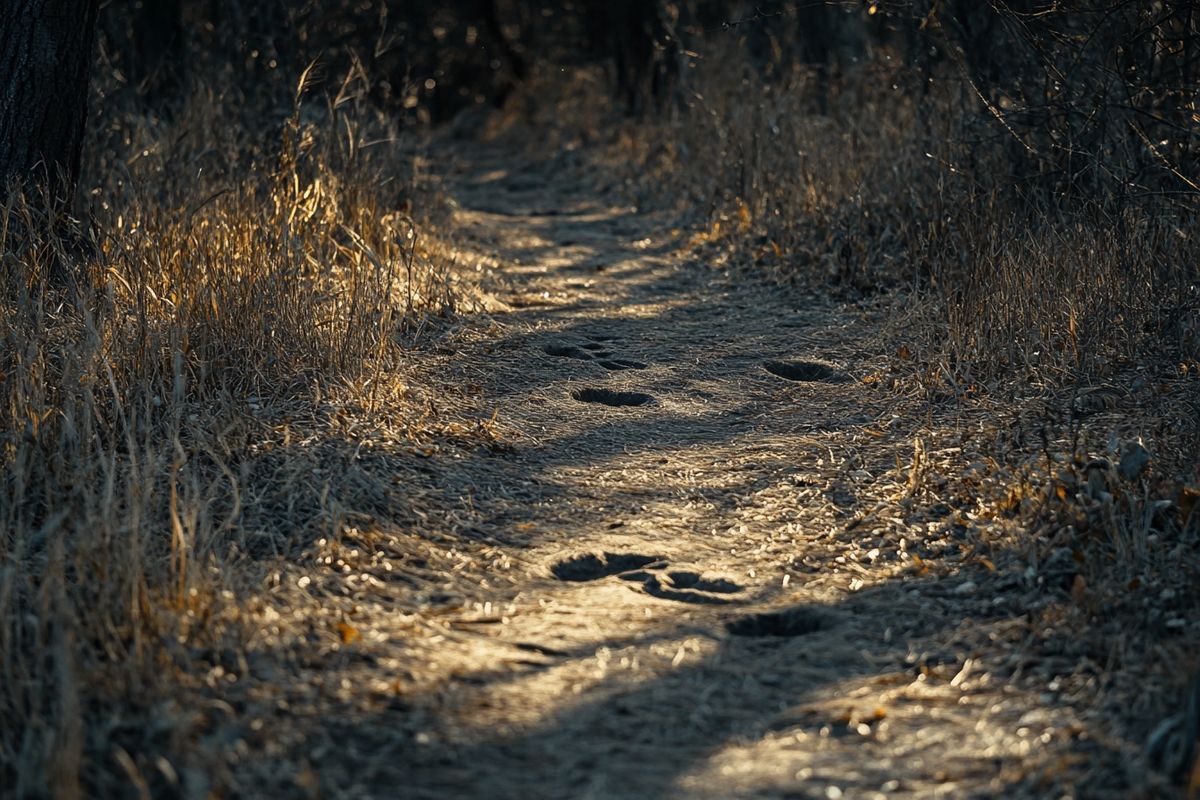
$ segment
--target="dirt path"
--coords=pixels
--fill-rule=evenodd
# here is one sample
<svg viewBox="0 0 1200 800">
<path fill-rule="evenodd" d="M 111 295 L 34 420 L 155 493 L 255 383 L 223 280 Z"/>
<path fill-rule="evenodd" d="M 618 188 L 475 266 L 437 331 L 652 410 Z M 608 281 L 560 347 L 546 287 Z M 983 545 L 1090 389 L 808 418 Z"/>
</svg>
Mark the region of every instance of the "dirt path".
<svg viewBox="0 0 1200 800">
<path fill-rule="evenodd" d="M 409 491 L 441 494 L 440 511 L 425 520 L 430 566 L 461 577 L 434 591 L 400 586 L 329 590 L 321 606 L 352 616 L 355 644 L 324 664 L 322 678 L 347 697 L 309 756 L 323 795 L 425 798 L 1035 797 L 1132 796 L 1145 775 L 1113 761 L 1131 746 L 1109 733 L 1107 711 L 1068 703 L 1053 677 L 1077 673 L 1081 653 L 1022 655 L 1033 618 L 1049 604 L 1016 577 L 1005 556 L 968 539 L 951 505 L 905 497 L 915 436 L 929 420 L 891 393 L 862 383 L 879 365 L 872 324 L 815 300 L 780 293 L 683 258 L 680 234 L 665 215 L 643 214 L 591 189 L 595 177 L 553 163 L 514 165 L 510 153 L 468 164 L 449 184 L 468 249 L 498 264 L 494 326 L 465 334 L 429 368 L 429 375 L 476 397 L 481 418 L 493 411 L 512 444 L 499 453 L 434 455 L 426 482 Z M 353 699 L 362 686 L 376 687 L 370 701 Z"/>
</svg>

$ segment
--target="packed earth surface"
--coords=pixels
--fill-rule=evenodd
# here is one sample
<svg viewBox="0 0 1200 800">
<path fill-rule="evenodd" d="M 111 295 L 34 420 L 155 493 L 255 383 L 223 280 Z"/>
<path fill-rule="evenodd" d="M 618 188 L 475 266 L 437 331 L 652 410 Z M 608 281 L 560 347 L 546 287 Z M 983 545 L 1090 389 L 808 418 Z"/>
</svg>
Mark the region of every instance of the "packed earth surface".
<svg viewBox="0 0 1200 800">
<path fill-rule="evenodd" d="M 596 168 L 567 152 L 541 161 L 498 144 L 461 149 L 444 179 L 462 260 L 485 272 L 483 311 L 414 358 L 414 381 L 432 410 L 452 404 L 460 418 L 491 430 L 493 445 L 431 446 L 396 481 L 401 511 L 340 520 L 339 533 L 306 544 L 303 558 L 279 572 L 254 613 L 307 619 L 313 633 L 302 643 L 262 643 L 242 673 L 261 676 L 260 719 L 245 723 L 246 757 L 229 768 L 241 788 L 328 797 L 485 798 L 766 798 L 1157 797 L 1176 791 L 1143 764 L 1139 729 L 1117 698 L 1137 676 L 1104 677 L 1103 649 L 1054 628 L 1072 614 L 1069 570 L 1011 551 L 938 465 L 971 470 L 1006 425 L 999 417 L 936 407 L 888 388 L 880 317 L 869 305 L 842 306 L 800 288 L 770 286 L 712 261 L 670 211 L 640 210 Z M 394 455 L 367 440 L 341 475 L 386 474 Z"/>
</svg>

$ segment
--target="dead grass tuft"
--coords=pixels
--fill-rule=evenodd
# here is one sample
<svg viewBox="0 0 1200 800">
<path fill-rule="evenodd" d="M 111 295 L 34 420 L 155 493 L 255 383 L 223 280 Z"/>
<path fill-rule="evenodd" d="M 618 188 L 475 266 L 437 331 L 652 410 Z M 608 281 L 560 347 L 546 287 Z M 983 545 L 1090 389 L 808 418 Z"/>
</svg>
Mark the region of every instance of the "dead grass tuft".
<svg viewBox="0 0 1200 800">
<path fill-rule="evenodd" d="M 235 90 L 198 89 L 168 118 L 113 106 L 97 120 L 88 172 L 94 223 L 89 231 L 49 226 L 15 195 L 2 212 L 8 231 L 0 269 L 0 690 L 0 782 L 20 797 L 113 796 L 131 787 L 143 796 L 222 785 L 228 747 L 216 741 L 212 702 L 194 699 L 235 675 L 256 633 L 243 606 L 263 586 L 255 558 L 300 547 L 305 537 L 384 503 L 375 484 L 350 485 L 357 473 L 321 477 L 321 459 L 337 460 L 348 445 L 337 422 L 346 407 L 362 419 L 387 401 L 395 439 L 437 426 L 398 375 L 402 344 L 442 324 L 459 302 L 448 260 L 413 215 L 417 192 L 411 147 L 392 123 L 372 112 L 349 81 L 328 103 L 299 96 L 291 108 L 254 108 Z M 65 288 L 59 276 L 65 264 L 82 271 L 76 285 Z M 242 114 L 272 122 L 258 129 L 243 124 Z"/>
</svg>

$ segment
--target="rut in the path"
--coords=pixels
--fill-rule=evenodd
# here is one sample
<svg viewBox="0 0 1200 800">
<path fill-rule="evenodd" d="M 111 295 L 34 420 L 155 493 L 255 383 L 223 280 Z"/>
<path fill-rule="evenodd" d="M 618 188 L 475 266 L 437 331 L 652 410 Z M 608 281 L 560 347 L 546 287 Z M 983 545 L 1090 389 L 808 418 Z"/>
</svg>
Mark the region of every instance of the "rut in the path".
<svg viewBox="0 0 1200 800">
<path fill-rule="evenodd" d="M 1002 576 L 969 564 L 947 510 L 910 501 L 905 491 L 913 434 L 894 397 L 860 381 L 873 367 L 872 327 L 833 305 L 798 300 L 696 261 L 667 213 L 641 213 L 616 198 L 588 196 L 589 174 L 529 164 L 520 175 L 504 157 L 471 166 L 453 184 L 460 233 L 478 257 L 495 265 L 490 331 L 466 342 L 438 369 L 475 386 L 517 438 L 508 452 L 430 459 L 431 485 L 460 506 L 443 524 L 465 558 L 490 565 L 471 595 L 411 613 L 412 625 L 391 634 L 405 655 L 382 647 L 374 664 L 410 664 L 403 702 L 336 727 L 338 742 L 363 756 L 348 760 L 346 779 L 362 796 L 428 798 L 1023 797 L 1070 784 L 1088 761 L 1091 722 L 1069 707 L 1048 709 L 1041 694 L 1001 680 L 1011 649 L 986 644 L 1015 636 L 1022 598 L 1006 596 Z M 358 599 L 357 618 L 386 632 L 395 612 Z"/>
</svg>

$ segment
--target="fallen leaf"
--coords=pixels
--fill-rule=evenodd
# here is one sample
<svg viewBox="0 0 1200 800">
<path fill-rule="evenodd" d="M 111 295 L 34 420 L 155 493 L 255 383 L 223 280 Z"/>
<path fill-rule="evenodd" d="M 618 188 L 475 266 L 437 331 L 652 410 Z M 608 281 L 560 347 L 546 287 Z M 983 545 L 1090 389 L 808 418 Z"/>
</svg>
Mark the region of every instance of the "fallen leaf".
<svg viewBox="0 0 1200 800">
<path fill-rule="evenodd" d="M 360 633 L 358 629 L 348 623 L 340 622 L 336 626 L 343 644 L 347 645 L 352 644 L 360 639 Z"/>
</svg>

